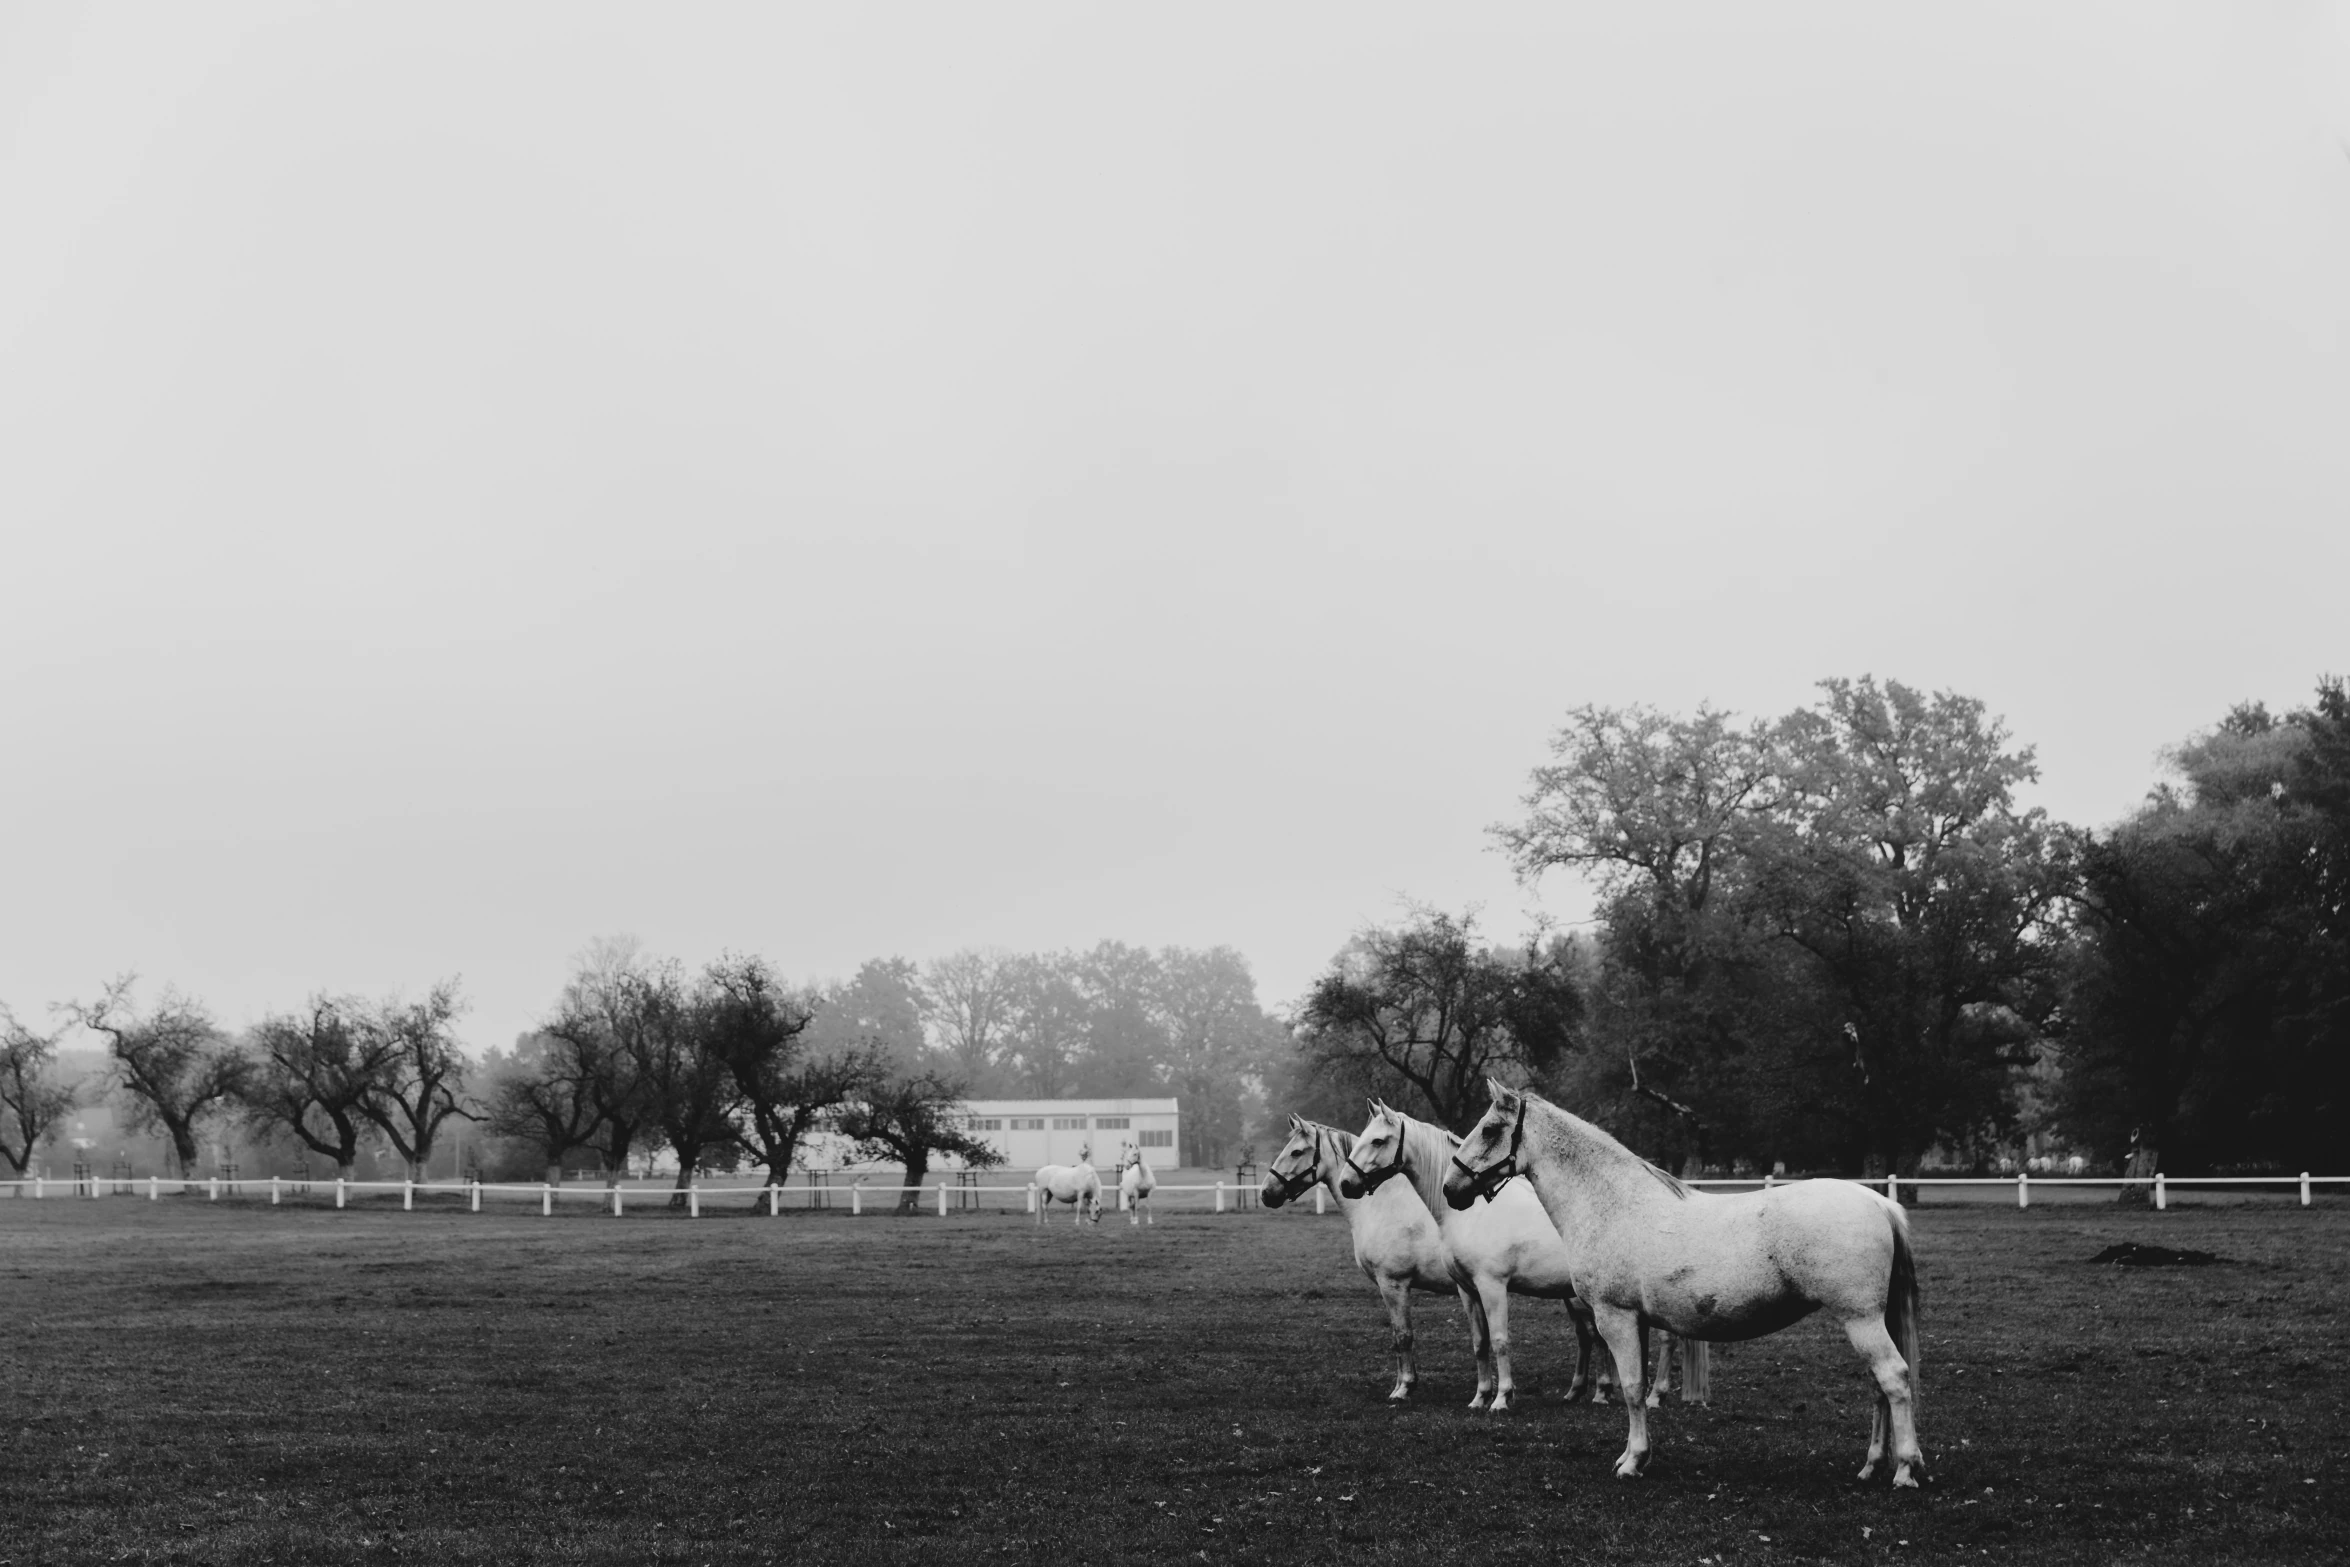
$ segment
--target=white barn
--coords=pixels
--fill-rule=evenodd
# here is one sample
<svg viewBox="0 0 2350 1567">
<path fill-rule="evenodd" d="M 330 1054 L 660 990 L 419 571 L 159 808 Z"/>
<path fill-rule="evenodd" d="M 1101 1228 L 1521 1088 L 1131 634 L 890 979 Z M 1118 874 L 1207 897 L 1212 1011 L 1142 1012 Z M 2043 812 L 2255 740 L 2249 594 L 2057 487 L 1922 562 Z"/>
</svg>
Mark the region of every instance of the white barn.
<svg viewBox="0 0 2350 1567">
<path fill-rule="evenodd" d="M 1113 1166 L 1125 1142 L 1136 1142 L 1155 1168 L 1176 1165 L 1179 1142 L 1178 1100 L 1171 1098 L 978 1100 L 966 1101 L 967 1129 L 1006 1155 L 1006 1174 L 1024 1173 L 1046 1164 L 1073 1164 L 1082 1146 L 1090 1145 L 1095 1166 L 1106 1171 Z"/>
</svg>

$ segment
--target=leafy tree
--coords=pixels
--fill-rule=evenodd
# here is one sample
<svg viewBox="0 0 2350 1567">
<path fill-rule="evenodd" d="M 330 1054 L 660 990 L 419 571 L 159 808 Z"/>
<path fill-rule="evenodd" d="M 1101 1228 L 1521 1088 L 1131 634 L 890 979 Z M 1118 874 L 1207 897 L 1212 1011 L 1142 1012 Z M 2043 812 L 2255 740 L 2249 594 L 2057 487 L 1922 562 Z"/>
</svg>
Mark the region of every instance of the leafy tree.
<svg viewBox="0 0 2350 1567">
<path fill-rule="evenodd" d="M 1525 823 L 1497 830 L 1524 879 L 1564 866 L 1593 877 L 1604 919 L 1592 949 L 1587 1049 L 1560 1064 L 1553 1084 L 1612 1101 L 1629 1136 L 1703 1161 L 1739 1153 L 1908 1169 L 1936 1141 L 1982 1152 L 2013 1126 L 2013 1089 L 2052 1014 L 2063 953 L 2061 903 L 2074 883 L 2076 834 L 2015 803 L 2014 788 L 2036 776 L 2032 759 L 1974 699 L 1867 679 L 1823 681 L 1821 701 L 1773 723 L 1740 723 L 1707 709 L 1686 720 L 1643 710 L 1578 709 L 1553 742 L 1554 764 L 1536 771 Z"/>
<path fill-rule="evenodd" d="M 511 1053 L 492 1052 L 483 1067 L 485 1129 L 493 1135 L 527 1145 L 539 1153 L 549 1185 L 561 1183 L 563 1156 L 574 1150 L 593 1147 L 603 1126 L 593 1087 L 576 1051 L 553 1035 L 535 1031 L 519 1037 Z"/>
<path fill-rule="evenodd" d="M 55 1034 L 40 1035 L 23 1026 L 5 1005 L 0 1005 L 0 1159 L 5 1159 L 18 1177 L 22 1177 L 43 1137 L 76 1105 L 76 1087 L 55 1080 Z"/>
<path fill-rule="evenodd" d="M 933 1155 L 944 1154 L 959 1157 L 972 1168 L 992 1168 L 1003 1163 L 1003 1156 L 987 1142 L 968 1133 L 963 1125 L 961 1084 L 926 1070 L 887 1079 L 872 1086 L 865 1096 L 844 1106 L 836 1115 L 835 1130 L 856 1142 L 860 1159 L 895 1161 L 905 1172 L 896 1213 L 913 1213 Z"/>
<path fill-rule="evenodd" d="M 1075 1093 L 1090 1031 L 1090 1007 L 1077 975 L 1075 960 L 1067 955 L 1034 955 L 1017 958 L 1010 966 L 1010 1001 L 1005 1052 L 1012 1082 L 1025 1094 L 1041 1098 L 1063 1097 Z"/>
<path fill-rule="evenodd" d="M 1165 975 L 1160 959 L 1147 949 L 1104 940 L 1088 952 L 1062 960 L 1083 1004 L 1083 1046 L 1077 1057 L 1074 1074 L 1079 1092 L 1092 1096 L 1129 1096 L 1150 1093 L 1162 1087 L 1169 1038 L 1162 1008 Z"/>
<path fill-rule="evenodd" d="M 2053 1007 L 2061 906 L 2075 884 L 2075 836 L 2038 810 L 2017 808 L 2013 788 L 2038 776 L 2030 748 L 2010 749 L 2008 731 L 1975 699 L 1865 679 L 1823 681 L 1824 701 L 1783 724 L 1790 790 L 1762 846 L 1758 896 L 1780 935 L 1808 958 L 1811 974 L 1844 1015 L 1854 1066 L 1841 1097 L 1870 1148 L 1890 1168 L 1909 1169 L 1936 1140 L 1979 1146 L 2010 1127 L 2010 1079 L 2031 1062 L 2031 1044 Z"/>
<path fill-rule="evenodd" d="M 302 1145 L 334 1162 L 339 1177 L 349 1179 L 354 1173 L 359 1142 L 369 1119 L 369 1101 L 389 1086 L 395 1045 L 385 1030 L 370 1026 L 364 1005 L 353 998 L 314 995 L 303 1013 L 269 1015 L 249 1033 L 254 1065 L 243 1096 L 248 1117 L 260 1127 L 288 1129 Z"/>
<path fill-rule="evenodd" d="M 2137 1173 L 2251 1163 L 2316 1169 L 2350 1153 L 2350 814 L 2350 704 L 2339 681 L 2328 680 L 2311 707 L 2279 719 L 2250 703 L 2171 754 L 2181 784 L 2157 787 L 2142 811 L 2086 848 L 2074 962 L 2068 978 L 2058 1112 L 2066 1128 L 2111 1158 L 2127 1152 Z"/>
<path fill-rule="evenodd" d="M 652 1120 L 679 1162 L 673 1206 L 684 1206 L 683 1190 L 718 1150 L 734 1148 L 735 1075 L 724 1058 L 709 1047 L 701 998 L 692 993 L 676 963 L 666 962 L 646 965 L 618 981 L 619 1044 L 633 1059 L 634 1077 L 651 1108 Z"/>
<path fill-rule="evenodd" d="M 762 958 L 727 955 L 707 966 L 700 981 L 698 1006 L 705 1047 L 730 1072 L 739 1103 L 733 1137 L 746 1154 L 766 1168 L 768 1186 L 786 1184 L 800 1144 L 836 1107 L 882 1078 L 887 1065 L 881 1052 L 859 1049 L 818 1053 L 807 1039 L 816 1009 L 805 995 L 786 986 Z"/>
<path fill-rule="evenodd" d="M 1476 941 L 1475 916 L 1422 910 L 1400 929 L 1362 932 L 1315 983 L 1297 1017 L 1299 1044 L 1309 1057 L 1349 1074 L 1385 1079 L 1386 1097 L 1456 1131 L 1466 1132 L 1487 1107 L 1487 1076 L 1523 1077 L 1545 1070 L 1571 1045 L 1582 1000 L 1560 952 L 1534 947 L 1520 956 L 1490 950 Z"/>
<path fill-rule="evenodd" d="M 200 1154 L 199 1126 L 246 1095 L 252 1072 L 252 1060 L 218 1028 L 205 1007 L 167 987 L 151 1011 L 141 1015 L 130 1002 L 136 977 L 127 974 L 110 983 L 93 1004 L 69 1003 L 65 1010 L 83 1026 L 106 1037 L 117 1084 L 125 1097 L 126 1123 L 135 1130 L 156 1130 L 168 1137 L 182 1176 L 193 1176 Z"/>
<path fill-rule="evenodd" d="M 920 969 L 906 958 L 869 959 L 849 981 L 826 988 L 809 1027 L 811 1047 L 820 1054 L 846 1054 L 879 1047 L 896 1070 L 914 1071 L 928 1054 L 923 1016 L 930 1003 L 922 988 Z"/>
<path fill-rule="evenodd" d="M 1289 1035 L 1258 1004 L 1254 979 L 1246 960 L 1234 948 L 1220 947 L 1206 950 L 1164 948 L 1156 958 L 1152 1000 L 1160 1041 L 1158 1073 L 1178 1100 L 1186 1163 L 1202 1166 L 1220 1166 L 1244 1137 L 1252 1095 L 1276 1060 L 1288 1051 Z"/>
</svg>

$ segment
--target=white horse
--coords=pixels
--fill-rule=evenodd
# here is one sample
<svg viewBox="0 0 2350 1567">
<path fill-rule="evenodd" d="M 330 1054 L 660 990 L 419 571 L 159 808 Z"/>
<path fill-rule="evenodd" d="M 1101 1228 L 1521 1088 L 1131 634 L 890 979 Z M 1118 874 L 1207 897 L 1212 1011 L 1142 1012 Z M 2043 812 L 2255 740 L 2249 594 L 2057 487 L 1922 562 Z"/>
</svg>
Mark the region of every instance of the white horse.
<svg viewBox="0 0 2350 1567">
<path fill-rule="evenodd" d="M 1090 1162 L 1090 1145 L 1083 1145 L 1079 1153 L 1079 1162 L 1073 1166 L 1048 1165 L 1037 1169 L 1034 1179 L 1037 1190 L 1037 1221 L 1040 1226 L 1045 1222 L 1050 1205 L 1057 1200 L 1074 1206 L 1073 1225 L 1089 1218 L 1098 1225 L 1102 1215 L 1102 1187 L 1100 1177 Z"/>
<path fill-rule="evenodd" d="M 1619 1365 L 1638 1377 L 1643 1343 L 1652 1325 L 1704 1340 L 1733 1341 L 1769 1335 L 1825 1307 L 1870 1368 L 1878 1394 L 1863 1481 L 1874 1475 L 1891 1433 L 1895 1486 L 1914 1486 L 1926 1463 L 1915 1430 L 1919 1361 L 1917 1276 L 1905 1218 L 1897 1205 L 1852 1182 L 1813 1179 L 1732 1195 L 1697 1192 L 1627 1149 L 1606 1132 L 1533 1095 L 1494 1083 L 1492 1107 L 1462 1143 L 1442 1184 L 1447 1203 L 1463 1209 L 1516 1173 L 1525 1175 L 1569 1248 L 1577 1290 L 1588 1300 Z M 1628 1443 L 1615 1468 L 1619 1478 L 1638 1476 L 1649 1455 L 1645 1410 L 1627 1381 Z"/>
<path fill-rule="evenodd" d="M 1503 1184 L 1488 1200 L 1457 1211 L 1446 1203 L 1441 1183 L 1460 1140 L 1445 1129 L 1375 1102 L 1371 1119 L 1355 1140 L 1338 1187 L 1343 1196 L 1362 1197 L 1400 1175 L 1397 1185 L 1412 1190 L 1438 1224 L 1455 1280 L 1474 1291 L 1486 1320 L 1488 1350 L 1495 1380 L 1489 1407 L 1497 1412 L 1509 1408 L 1515 1391 L 1509 1352 L 1509 1295 L 1514 1293 L 1565 1301 L 1578 1340 L 1577 1368 L 1567 1396 L 1572 1399 L 1588 1388 L 1593 1402 L 1606 1402 L 1605 1380 L 1590 1377 L 1595 1340 L 1591 1308 L 1576 1297 L 1567 1248 L 1535 1194 L 1524 1182 Z M 1710 1358 L 1701 1344 L 1685 1346 L 1683 1401 L 1702 1403 L 1709 1397 Z M 1659 1348 L 1659 1374 L 1647 1394 L 1653 1407 L 1669 1389 L 1672 1340 Z"/>
<path fill-rule="evenodd" d="M 1122 1156 L 1120 1179 L 1121 1207 L 1129 1213 L 1130 1225 L 1139 1225 L 1156 1185 L 1155 1178 L 1138 1144 L 1128 1144 Z M 1155 1226 L 1155 1210 L 1150 1210 L 1149 1222 Z"/>
<path fill-rule="evenodd" d="M 1486 1352 L 1483 1341 L 1482 1316 L 1472 1292 L 1453 1281 L 1437 1224 L 1409 1193 L 1390 1188 L 1359 1200 L 1343 1197 L 1336 1185 L 1354 1138 L 1350 1133 L 1291 1115 L 1291 1134 L 1272 1162 L 1259 1194 L 1266 1209 L 1277 1209 L 1320 1184 L 1328 1188 L 1348 1221 L 1356 1264 L 1377 1290 L 1391 1325 L 1391 1345 L 1397 1357 L 1390 1401 L 1407 1400 L 1418 1379 L 1411 1314 L 1413 1290 L 1459 1295 L 1469 1321 L 1481 1388 L 1485 1385 Z"/>
</svg>

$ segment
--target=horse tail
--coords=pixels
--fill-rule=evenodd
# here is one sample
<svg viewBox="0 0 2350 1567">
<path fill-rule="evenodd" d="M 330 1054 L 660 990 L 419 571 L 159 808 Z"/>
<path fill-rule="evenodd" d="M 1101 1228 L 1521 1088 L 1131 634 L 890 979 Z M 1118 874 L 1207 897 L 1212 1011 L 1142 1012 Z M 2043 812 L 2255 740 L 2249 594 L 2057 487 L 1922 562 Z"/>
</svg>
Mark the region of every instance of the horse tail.
<svg viewBox="0 0 2350 1567">
<path fill-rule="evenodd" d="M 1684 1404 L 1710 1405 L 1710 1343 L 1706 1340 L 1684 1337 L 1680 1340 L 1682 1347 L 1682 1369 L 1683 1377 L 1681 1395 Z"/>
<path fill-rule="evenodd" d="M 1920 1384 L 1919 1284 L 1905 1213 L 1890 1204 L 1894 1251 L 1884 1322 L 1906 1364 L 1906 1372 L 1913 1408 L 1918 1399 Z"/>
</svg>

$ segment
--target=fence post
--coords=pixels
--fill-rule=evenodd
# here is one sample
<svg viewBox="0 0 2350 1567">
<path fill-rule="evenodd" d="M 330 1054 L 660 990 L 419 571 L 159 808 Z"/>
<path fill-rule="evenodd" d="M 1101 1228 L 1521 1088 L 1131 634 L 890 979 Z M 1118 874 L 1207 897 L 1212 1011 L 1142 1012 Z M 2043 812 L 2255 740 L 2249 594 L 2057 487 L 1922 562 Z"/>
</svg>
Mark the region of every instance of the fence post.
<svg viewBox="0 0 2350 1567">
<path fill-rule="evenodd" d="M 2307 1207 L 2311 1206 L 2312 1199 L 2311 1186 L 2311 1178 L 2309 1172 L 2303 1171 L 2300 1178 L 2300 1202 L 2302 1206 Z"/>
<path fill-rule="evenodd" d="M 938 1184 L 937 1193 L 937 1206 L 938 1216 L 942 1218 L 946 1217 L 948 1212 L 948 1186 L 943 1178 Z"/>
<path fill-rule="evenodd" d="M 861 1216 L 862 1186 L 852 1185 L 851 1190 L 851 1196 L 852 1216 Z"/>
<path fill-rule="evenodd" d="M 1314 1188 L 1315 1196 L 1315 1210 L 1318 1216 L 1325 1212 L 1326 1185 L 1318 1182 Z"/>
<path fill-rule="evenodd" d="M 403 1187 L 403 1211 L 412 1211 L 413 1205 L 414 1182 L 412 1178 L 404 1178 Z"/>
<path fill-rule="evenodd" d="M 1215 1184 L 1214 1212 L 1221 1214 L 1225 1211 L 1225 1192 L 1224 1183 L 1218 1180 Z"/>
<path fill-rule="evenodd" d="M 2164 1174 L 2158 1171 L 2155 1176 L 2154 1181 L 2155 1206 L 2158 1211 L 2164 1210 L 2167 1206 Z"/>
<path fill-rule="evenodd" d="M 1899 1179 L 1896 1173 L 1889 1171 L 1886 1182 L 1886 1194 L 1888 1199 L 1898 1203 L 1899 1199 Z"/>
<path fill-rule="evenodd" d="M 552 1206 L 552 1184 L 542 1181 L 542 1216 L 551 1216 Z"/>
<path fill-rule="evenodd" d="M 767 1189 L 768 1204 L 771 1218 L 779 1217 L 779 1188 L 771 1182 Z"/>
<path fill-rule="evenodd" d="M 2025 1209 L 2029 1206 L 2028 1183 L 2028 1171 L 2018 1170 L 2017 1205 L 2019 1209 Z"/>
<path fill-rule="evenodd" d="M 150 1202 L 159 1200 L 159 1176 L 150 1175 Z"/>
<path fill-rule="evenodd" d="M 271 1206 L 279 1205 L 281 1190 L 281 1178 L 273 1173 L 271 1180 Z"/>
<path fill-rule="evenodd" d="M 699 1219 L 699 1196 L 698 1181 L 689 1182 L 688 1195 L 688 1202 L 689 1218 Z"/>
<path fill-rule="evenodd" d="M 482 1183 L 476 1178 L 470 1182 L 471 1211 L 478 1213 L 481 1208 Z"/>
<path fill-rule="evenodd" d="M 338 1175 L 335 1184 L 335 1207 L 339 1210 L 345 1207 L 346 1199 L 346 1182 L 344 1176 Z"/>
<path fill-rule="evenodd" d="M 1763 1180 L 1763 1189 L 1767 1191 L 1773 1189 L 1775 1182 L 1775 1171 L 1766 1171 Z"/>
<path fill-rule="evenodd" d="M 616 1183 L 612 1188 L 612 1210 L 615 1217 L 622 1216 L 622 1192 L 620 1186 Z"/>
<path fill-rule="evenodd" d="M 1031 1216 L 1037 1212 L 1037 1185 L 1032 1181 L 1025 1187 L 1025 1202 L 1024 1211 Z"/>
<path fill-rule="evenodd" d="M 219 1176 L 216 1174 L 208 1179 L 208 1200 L 216 1202 L 218 1200 L 220 1183 Z"/>
<path fill-rule="evenodd" d="M 34 1200 L 39 1200 L 44 1197 L 45 1189 L 45 1178 L 37 1175 L 34 1179 Z"/>
</svg>

